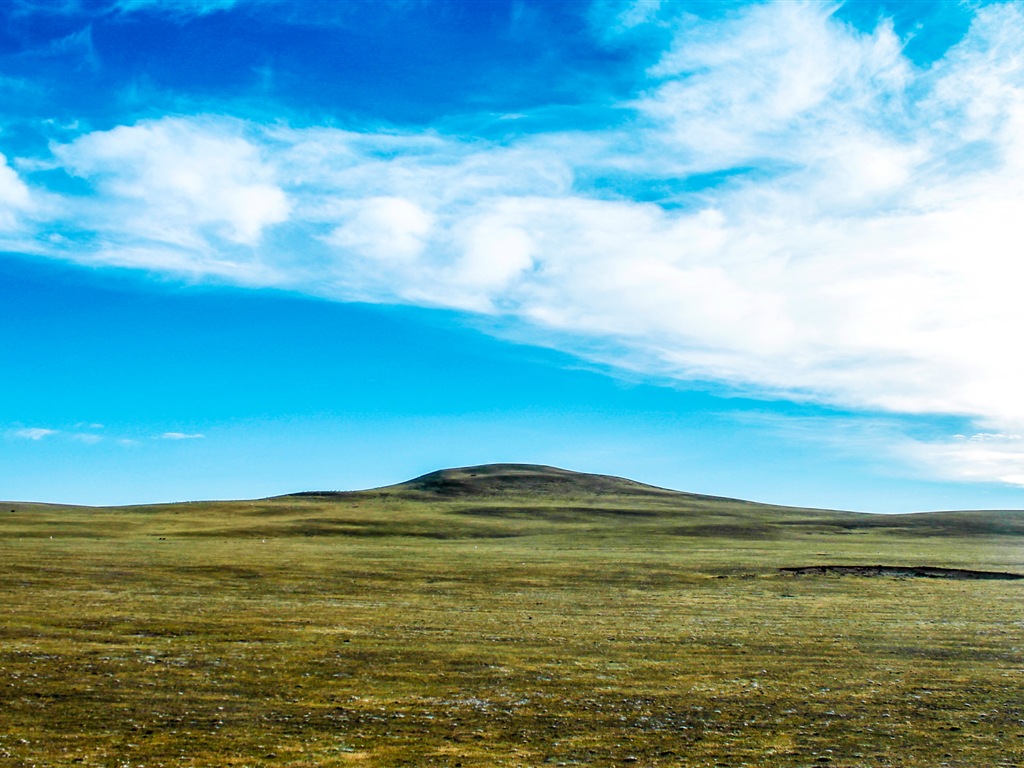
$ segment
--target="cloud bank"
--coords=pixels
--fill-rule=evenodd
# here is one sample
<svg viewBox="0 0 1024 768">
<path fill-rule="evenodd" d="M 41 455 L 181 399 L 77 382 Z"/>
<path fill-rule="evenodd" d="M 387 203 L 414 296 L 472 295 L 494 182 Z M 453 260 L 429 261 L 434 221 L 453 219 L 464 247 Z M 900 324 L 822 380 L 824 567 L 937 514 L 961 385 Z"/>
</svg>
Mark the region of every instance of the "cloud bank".
<svg viewBox="0 0 1024 768">
<path fill-rule="evenodd" d="M 88 187 L 76 195 L 34 185 L 31 163 L 0 159 L 0 234 L 34 227 L 23 248 L 89 264 L 117 265 L 295 290 L 336 299 L 444 308 L 491 317 L 532 339 L 649 375 L 717 383 L 737 391 L 899 414 L 948 414 L 966 417 L 985 438 L 906 443 L 906 456 L 947 476 L 1024 484 L 1024 401 L 1015 390 L 1024 370 L 1015 342 L 1024 317 L 1019 291 L 1024 223 L 1024 10 L 1018 3 L 980 7 L 966 36 L 930 66 L 913 65 L 888 22 L 863 32 L 840 21 L 827 3 L 782 2 L 747 6 L 714 20 L 652 12 L 619 15 L 622 29 L 654 24 L 670 33 L 667 47 L 654 53 L 630 100 L 614 105 L 619 123 L 597 129 L 523 130 L 500 142 L 428 131 L 347 131 L 332 127 L 294 127 L 216 115 L 173 116 L 87 133 L 53 146 L 48 168 Z"/>
</svg>

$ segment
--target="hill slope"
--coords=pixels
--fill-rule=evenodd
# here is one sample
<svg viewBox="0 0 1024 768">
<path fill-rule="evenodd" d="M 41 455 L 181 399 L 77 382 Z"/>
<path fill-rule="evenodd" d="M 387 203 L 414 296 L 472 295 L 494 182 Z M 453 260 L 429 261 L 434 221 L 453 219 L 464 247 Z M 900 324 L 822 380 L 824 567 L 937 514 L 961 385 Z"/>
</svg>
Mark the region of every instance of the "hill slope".
<svg viewBox="0 0 1024 768">
<path fill-rule="evenodd" d="M 679 537 L 740 540 L 770 540 L 875 533 L 882 535 L 936 538 L 961 537 L 1024 537 L 1024 511 L 942 512 L 906 515 L 883 515 L 788 507 L 674 491 L 621 478 L 529 464 L 495 464 L 439 470 L 395 485 L 360 491 L 305 492 L 258 500 L 199 502 L 103 508 L 5 502 L 0 520 L 0 533 L 15 536 L 87 536 L 91 537 L 164 536 L 276 536 L 423 537 L 439 539 L 469 539 L 544 536 L 600 537 L 645 542 Z"/>
</svg>

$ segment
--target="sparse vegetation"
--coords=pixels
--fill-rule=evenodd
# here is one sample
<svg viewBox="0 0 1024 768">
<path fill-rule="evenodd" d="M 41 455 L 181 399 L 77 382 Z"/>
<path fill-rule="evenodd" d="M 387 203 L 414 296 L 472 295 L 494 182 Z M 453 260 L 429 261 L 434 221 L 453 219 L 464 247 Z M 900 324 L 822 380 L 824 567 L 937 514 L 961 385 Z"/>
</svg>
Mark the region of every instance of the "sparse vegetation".
<svg viewBox="0 0 1024 768">
<path fill-rule="evenodd" d="M 1024 513 L 1007 512 L 882 517 L 782 508 L 670 492 L 629 483 L 538 468 L 499 467 L 454 471 L 371 492 L 301 495 L 265 500 L 101 509 L 6 503 L 0 524 L 0 765 L 20 766 L 542 766 L 1018 766 L 1024 763 L 1024 620 L 1020 581 L 786 574 L 784 567 L 866 564 L 1024 572 Z"/>
</svg>

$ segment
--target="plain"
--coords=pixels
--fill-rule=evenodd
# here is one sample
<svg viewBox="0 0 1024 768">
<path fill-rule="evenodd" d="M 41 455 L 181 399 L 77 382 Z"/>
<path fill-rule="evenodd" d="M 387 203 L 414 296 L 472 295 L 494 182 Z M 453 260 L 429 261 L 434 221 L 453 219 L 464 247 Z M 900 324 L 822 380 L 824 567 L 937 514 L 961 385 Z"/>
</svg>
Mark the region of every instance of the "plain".
<svg viewBox="0 0 1024 768">
<path fill-rule="evenodd" d="M 92 509 L 21 503 L 0 506 L 0 764 L 23 766 L 540 766 L 545 764 L 603 766 L 1018 766 L 1024 763 L 1024 621 L 1019 580 L 783 573 L 780 568 L 826 565 L 923 566 L 1024 573 L 1024 513 L 1007 511 L 888 516 L 777 507 L 657 489 L 624 480 L 527 465 L 493 465 L 439 472 L 397 486 L 362 492 L 301 494 L 264 500 Z"/>
</svg>

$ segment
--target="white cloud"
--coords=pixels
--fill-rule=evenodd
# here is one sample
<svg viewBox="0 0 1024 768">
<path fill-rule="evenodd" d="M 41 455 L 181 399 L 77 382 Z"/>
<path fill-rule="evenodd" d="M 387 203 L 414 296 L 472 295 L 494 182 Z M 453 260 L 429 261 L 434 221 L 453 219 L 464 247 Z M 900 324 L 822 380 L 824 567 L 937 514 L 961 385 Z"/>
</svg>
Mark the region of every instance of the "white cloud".
<svg viewBox="0 0 1024 768">
<path fill-rule="evenodd" d="M 1007 484 L 1024 487 L 1024 440 L 1021 435 L 980 433 L 969 437 L 961 436 L 945 441 L 905 441 L 898 444 L 903 458 L 919 466 L 926 472 L 941 478 L 968 481 L 996 481 Z"/>
<path fill-rule="evenodd" d="M 335 228 L 327 238 L 329 243 L 343 249 L 350 249 L 360 256 L 376 260 L 406 264 L 415 260 L 423 251 L 433 224 L 433 216 L 415 203 L 399 197 L 374 197 L 364 200 L 341 201 L 337 207 L 346 220 Z"/>
<path fill-rule="evenodd" d="M 690 170 L 708 170 L 763 161 L 805 163 L 818 152 L 834 150 L 871 127 L 869 118 L 881 111 L 898 111 L 900 106 L 889 98 L 901 90 L 909 77 L 909 66 L 900 53 L 900 43 L 889 25 L 882 25 L 871 35 L 861 35 L 834 20 L 832 4 L 794 1 L 752 5 L 726 20 L 711 24 L 692 18 L 683 21 L 672 46 L 649 72 L 661 82 L 635 103 L 638 109 L 663 127 L 669 159 Z"/>
<path fill-rule="evenodd" d="M 454 271 L 456 282 L 471 288 L 476 295 L 505 291 L 510 284 L 533 266 L 533 254 L 536 247 L 529 233 L 504 219 L 498 210 L 465 223 L 460 229 L 462 240 L 458 245 L 462 255 L 456 262 Z"/>
<path fill-rule="evenodd" d="M 185 433 L 172 431 L 163 433 L 160 437 L 163 439 L 174 440 L 183 440 L 200 439 L 205 437 L 205 435 L 198 433 Z"/>
<path fill-rule="evenodd" d="M 1024 433 L 1024 401 L 1016 390 L 1024 369 L 1016 338 L 1024 322 L 1018 286 L 1024 281 L 1024 12 L 1018 3 L 982 7 L 965 39 L 928 69 L 913 66 L 889 23 L 863 33 L 837 20 L 828 3 L 780 2 L 746 6 L 715 21 L 679 16 L 669 48 L 652 56 L 647 80 L 637 84 L 629 128 L 527 135 L 502 145 L 426 133 L 367 133 L 255 125 L 214 117 L 170 118 L 89 134 L 53 150 L 59 164 L 96 185 L 97 198 L 64 200 L 66 218 L 94 233 L 98 248 L 74 241 L 55 255 L 220 277 L 244 284 L 277 285 L 335 298 L 456 308 L 499 316 L 526 336 L 641 372 L 717 381 L 739 390 L 898 413 L 959 415 L 975 421 L 978 432 Z M 1014 483 L 1015 444 L 938 442 L 915 448 L 952 476 Z M 622 26 L 638 27 L 667 11 L 642 3 L 623 6 Z M 665 187 L 664 205 L 639 202 L 633 192 Z"/>
<path fill-rule="evenodd" d="M 253 253 L 266 230 L 287 220 L 291 208 L 286 195 L 276 183 L 274 169 L 261 155 L 261 149 L 241 135 L 242 126 L 234 121 L 170 118 L 88 134 L 53 149 L 56 159 L 69 172 L 94 183 L 99 197 L 68 199 L 66 215 L 102 234 L 104 245 L 96 257 L 110 263 L 224 275 L 243 282 L 273 281 L 272 271 L 264 267 Z"/>
<path fill-rule="evenodd" d="M 30 194 L 29 189 L 13 168 L 8 165 L 7 158 L 0 153 L 0 231 L 15 229 L 18 225 L 20 216 L 30 205 Z"/>
<path fill-rule="evenodd" d="M 12 433 L 15 437 L 37 441 L 52 435 L 58 434 L 57 430 L 42 428 L 23 428 L 12 431 Z"/>
</svg>

